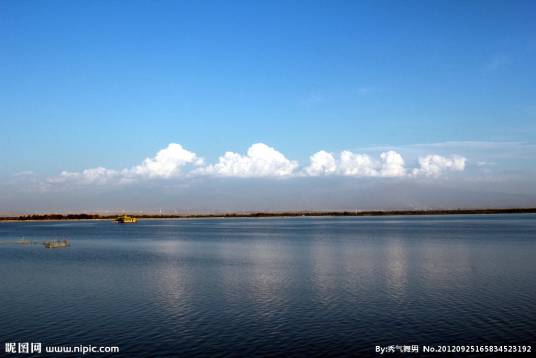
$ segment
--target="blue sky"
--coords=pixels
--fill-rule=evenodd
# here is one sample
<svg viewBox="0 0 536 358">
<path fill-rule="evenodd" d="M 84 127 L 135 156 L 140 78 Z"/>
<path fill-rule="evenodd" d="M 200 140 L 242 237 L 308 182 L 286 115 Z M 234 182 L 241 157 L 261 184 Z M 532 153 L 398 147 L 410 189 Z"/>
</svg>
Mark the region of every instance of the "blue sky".
<svg viewBox="0 0 536 358">
<path fill-rule="evenodd" d="M 533 1 L 128 1 L 1 1 L 0 8 L 0 143 L 3 157 L 0 172 L 4 177 L 30 171 L 45 178 L 67 171 L 78 172 L 88 168 L 104 167 L 116 170 L 133 167 L 174 142 L 214 164 L 226 150 L 244 154 L 253 143 L 265 143 L 306 166 L 310 155 L 320 150 L 336 153 L 343 151 L 366 152 L 379 147 L 408 153 L 417 146 L 449 142 L 440 153 L 426 151 L 404 159 L 417 165 L 417 156 L 427 154 L 458 155 L 467 158 L 467 167 L 486 162 L 498 163 L 499 170 L 524 170 L 534 163 L 534 144 L 536 137 L 536 26 L 534 20 L 536 5 Z M 529 146 L 531 151 L 520 157 L 518 147 L 505 163 L 487 157 L 478 142 L 508 147 Z"/>
</svg>

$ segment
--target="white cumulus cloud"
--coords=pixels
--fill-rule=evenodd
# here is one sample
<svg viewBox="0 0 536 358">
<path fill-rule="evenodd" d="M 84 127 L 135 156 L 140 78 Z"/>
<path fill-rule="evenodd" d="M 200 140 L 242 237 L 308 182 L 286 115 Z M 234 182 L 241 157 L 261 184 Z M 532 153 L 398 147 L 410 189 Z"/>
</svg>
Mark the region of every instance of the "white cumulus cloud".
<svg viewBox="0 0 536 358">
<path fill-rule="evenodd" d="M 450 157 L 446 157 L 434 154 L 433 154 L 418 158 L 420 167 L 413 170 L 413 175 L 433 176 L 433 177 L 441 175 L 444 171 L 463 171 L 465 168 L 466 158 L 460 156 L 454 155 Z"/>
<path fill-rule="evenodd" d="M 182 167 L 188 164 L 201 165 L 203 161 L 194 153 L 185 149 L 180 144 L 172 143 L 165 148 L 161 150 L 152 158 L 146 158 L 143 163 L 130 169 L 129 172 L 136 176 L 145 176 L 151 178 L 167 178 L 179 175 Z"/>
<path fill-rule="evenodd" d="M 350 176 L 378 176 L 377 164 L 370 156 L 366 154 L 362 154 L 354 153 L 350 151 L 344 151 L 340 153 L 339 168 L 338 172 L 343 175 Z"/>
<path fill-rule="evenodd" d="M 338 159 L 332 154 L 322 150 L 316 153 L 310 157 L 310 165 L 305 168 L 305 173 L 310 176 L 329 175 L 337 175 L 361 177 L 374 177 L 378 176 L 387 177 L 400 177 L 406 174 L 405 164 L 404 160 L 400 154 L 394 151 L 388 151 L 381 154 L 379 160 L 376 160 L 367 154 L 354 153 L 347 150 L 341 152 Z"/>
<path fill-rule="evenodd" d="M 263 143 L 257 143 L 250 146 L 245 155 L 230 151 L 225 152 L 216 163 L 205 165 L 202 158 L 195 153 L 186 149 L 179 144 L 173 143 L 157 152 L 155 156 L 147 158 L 138 165 L 128 168 L 117 170 L 100 167 L 82 170 L 78 172 L 64 171 L 58 176 L 48 179 L 48 183 L 54 185 L 69 183 L 85 185 L 96 184 L 123 184 L 136 182 L 141 180 L 162 179 L 181 177 L 217 176 L 228 177 L 277 177 L 330 176 L 375 177 L 398 177 L 417 176 L 436 177 L 447 171 L 464 171 L 466 158 L 456 155 L 448 157 L 432 154 L 419 158 L 419 167 L 412 169 L 406 169 L 404 159 L 400 153 L 390 150 L 381 153 L 378 157 L 374 158 L 368 154 L 356 153 L 346 150 L 336 154 L 321 150 L 310 156 L 309 166 L 300 168 L 297 161 L 287 159 L 286 155 Z"/>
<path fill-rule="evenodd" d="M 203 164 L 203 160 L 194 153 L 185 149 L 180 144 L 172 143 L 165 148 L 161 150 L 153 158 L 147 158 L 140 164 L 131 168 L 116 170 L 101 167 L 86 169 L 80 172 L 74 172 L 64 171 L 57 177 L 49 179 L 50 183 L 55 184 L 67 182 L 74 182 L 80 184 L 104 184 L 112 182 L 118 182 L 122 183 L 135 181 L 142 178 L 168 178 L 177 176 L 181 174 L 181 168 L 189 164 L 198 166 Z"/>
<path fill-rule="evenodd" d="M 382 176 L 389 177 L 397 177 L 404 176 L 406 173 L 405 164 L 404 160 L 401 155 L 397 152 L 391 150 L 387 152 L 381 153 L 380 157 L 382 162 L 382 167 L 380 172 Z"/>
<path fill-rule="evenodd" d="M 337 169 L 337 165 L 335 157 L 330 153 L 322 150 L 310 156 L 310 164 L 305 170 L 306 174 L 313 176 L 334 174 Z"/>
<path fill-rule="evenodd" d="M 222 155 L 216 164 L 210 165 L 198 171 L 198 173 L 232 177 L 280 177 L 292 175 L 298 166 L 298 162 L 287 159 L 282 153 L 267 145 L 262 143 L 256 143 L 249 147 L 246 155 L 242 155 L 234 152 L 227 152 Z"/>
</svg>

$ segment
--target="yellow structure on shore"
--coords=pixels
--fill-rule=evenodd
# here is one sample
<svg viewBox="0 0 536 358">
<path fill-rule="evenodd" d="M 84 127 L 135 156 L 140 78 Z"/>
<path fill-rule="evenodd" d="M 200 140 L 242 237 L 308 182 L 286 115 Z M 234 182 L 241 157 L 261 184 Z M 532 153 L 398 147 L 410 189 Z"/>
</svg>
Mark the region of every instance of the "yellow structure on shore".
<svg viewBox="0 0 536 358">
<path fill-rule="evenodd" d="M 126 224 L 127 223 L 135 223 L 137 222 L 137 218 L 128 216 L 129 215 L 124 215 L 120 216 L 114 220 L 115 222 L 120 223 Z"/>
<path fill-rule="evenodd" d="M 44 241 L 43 244 L 45 247 L 46 248 L 64 248 L 70 246 L 70 244 L 68 240 L 53 240 L 51 241 Z"/>
</svg>

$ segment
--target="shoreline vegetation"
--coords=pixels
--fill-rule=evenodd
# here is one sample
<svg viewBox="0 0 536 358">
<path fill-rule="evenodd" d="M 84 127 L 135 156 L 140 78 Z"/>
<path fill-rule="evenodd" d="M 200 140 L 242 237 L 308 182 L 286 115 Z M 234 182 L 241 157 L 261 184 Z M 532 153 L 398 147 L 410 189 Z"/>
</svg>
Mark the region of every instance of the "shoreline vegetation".
<svg viewBox="0 0 536 358">
<path fill-rule="evenodd" d="M 513 214 L 536 213 L 536 208 L 505 208 L 503 209 L 451 209 L 445 210 L 441 209 L 423 210 L 377 210 L 361 211 L 357 210 L 353 211 L 285 211 L 263 212 L 240 212 L 218 213 L 162 214 L 127 214 L 135 219 L 191 219 L 214 218 L 259 218 L 282 217 L 337 217 L 341 216 L 345 217 L 360 216 L 405 216 L 428 215 L 496 214 Z M 119 214 L 88 214 L 84 213 L 76 214 L 52 214 L 37 214 L 14 216 L 0 216 L 0 221 L 15 221 L 19 222 L 30 221 L 54 221 L 77 220 L 116 220 Z"/>
</svg>

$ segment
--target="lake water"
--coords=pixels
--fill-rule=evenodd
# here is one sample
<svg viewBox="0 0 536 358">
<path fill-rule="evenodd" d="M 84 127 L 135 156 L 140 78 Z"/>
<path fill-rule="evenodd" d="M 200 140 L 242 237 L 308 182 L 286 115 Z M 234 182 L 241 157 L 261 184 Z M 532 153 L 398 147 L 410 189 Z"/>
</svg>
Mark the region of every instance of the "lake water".
<svg viewBox="0 0 536 358">
<path fill-rule="evenodd" d="M 470 216 L 229 219 L 191 220 L 144 220 L 134 225 L 120 225 L 104 221 L 0 223 L 0 353 L 5 342 L 40 342 L 44 345 L 116 345 L 122 351 L 112 356 L 242 356 L 261 355 L 342 356 L 374 353 L 374 345 L 453 344 L 536 344 L 536 214 Z M 46 249 L 41 245 L 19 245 L 12 242 L 23 237 L 28 240 L 69 239 L 72 247 L 64 249 Z"/>
</svg>

